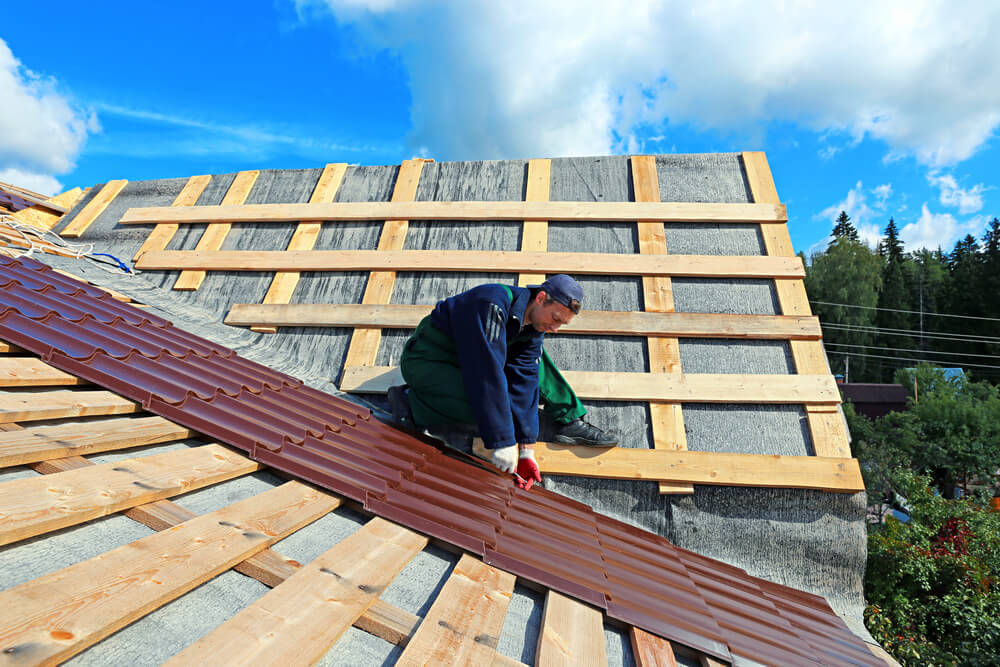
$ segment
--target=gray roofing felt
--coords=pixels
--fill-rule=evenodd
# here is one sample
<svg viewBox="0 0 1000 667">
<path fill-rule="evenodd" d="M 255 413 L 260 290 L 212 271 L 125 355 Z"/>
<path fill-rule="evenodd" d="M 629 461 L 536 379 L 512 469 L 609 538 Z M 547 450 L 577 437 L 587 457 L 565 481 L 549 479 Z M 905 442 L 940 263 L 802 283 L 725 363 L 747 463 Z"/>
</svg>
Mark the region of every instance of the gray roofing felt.
<svg viewBox="0 0 1000 667">
<path fill-rule="evenodd" d="M 804 490 L 697 486 L 689 496 L 659 495 L 656 483 L 547 475 L 544 486 L 591 504 L 598 511 L 659 533 L 678 545 L 746 569 L 750 574 L 825 596 L 856 633 L 867 638 L 862 622 L 862 581 L 865 559 L 865 496 Z M 177 271 L 146 271 L 135 277 L 117 276 L 77 261 L 46 256 L 41 259 L 154 306 L 175 323 L 328 391 L 335 391 L 351 335 L 351 329 L 287 327 L 270 336 L 219 324 L 233 303 L 261 303 L 273 276 L 272 272 L 210 273 L 199 291 L 172 291 Z M 682 411 L 690 450 L 800 455 L 813 453 L 809 432 L 801 406 L 685 404 Z M 417 187 L 416 200 L 523 200 L 528 161 L 425 163 Z M 662 201 L 748 202 L 749 192 L 739 154 L 656 156 Z M 786 341 L 680 340 L 681 367 L 687 373 L 793 373 L 794 368 Z M 627 156 L 555 159 L 551 160 L 551 201 L 630 201 L 633 197 Z M 171 204 L 187 178 L 129 183 L 80 240 L 130 261 L 152 228 L 117 225 L 126 208 Z M 772 280 L 673 279 L 675 309 L 680 312 L 780 314 Z M 557 336 L 546 339 L 546 348 L 559 367 L 570 370 L 647 371 L 646 341 L 633 337 Z M 522 229 L 520 223 L 433 223 L 410 221 L 405 249 L 517 250 Z M 764 254 L 758 225 L 668 223 L 664 232 L 671 253 L 749 255 Z M 548 250 L 623 253 L 639 252 L 636 225 L 628 223 L 599 224 L 549 223 Z M 515 283 L 514 274 L 398 273 L 391 302 L 427 304 L 483 282 Z M 586 403 L 593 423 L 622 432 L 622 446 L 647 448 L 653 445 L 647 404 L 593 400 Z M 291 303 L 360 303 L 368 272 L 328 273 L 304 273 Z M 288 171 L 262 171 L 247 198 L 248 203 L 307 202 L 321 169 Z M 583 276 L 586 309 L 627 311 L 643 309 L 641 279 Z M 392 192 L 398 166 L 348 167 L 335 201 L 388 201 Z M 222 249 L 285 249 L 295 224 L 235 224 Z M 315 249 L 375 249 L 382 224 L 377 222 L 324 224 Z M 376 364 L 395 365 L 408 331 L 384 331 Z M 235 175 L 214 175 L 197 204 L 219 204 Z M 168 249 L 193 249 L 206 225 L 182 225 Z M 537 602 L 517 601 L 510 614 L 537 615 Z M 526 649 L 509 636 L 500 645 L 522 660 Z M 72 219 L 98 187 L 65 218 Z M 370 397 L 349 397 L 356 401 L 379 401 Z"/>
</svg>

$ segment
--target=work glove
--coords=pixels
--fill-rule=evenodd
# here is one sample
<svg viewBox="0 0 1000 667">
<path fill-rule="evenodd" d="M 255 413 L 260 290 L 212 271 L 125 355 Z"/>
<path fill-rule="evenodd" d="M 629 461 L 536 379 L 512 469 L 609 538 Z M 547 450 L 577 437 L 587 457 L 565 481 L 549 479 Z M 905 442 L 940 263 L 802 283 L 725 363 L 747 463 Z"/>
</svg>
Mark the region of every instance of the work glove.
<svg viewBox="0 0 1000 667">
<path fill-rule="evenodd" d="M 510 446 L 497 448 L 493 450 L 491 461 L 497 468 L 504 472 L 510 473 L 514 473 L 517 465 L 518 448 L 515 444 Z"/>
<path fill-rule="evenodd" d="M 543 481 L 542 479 L 539 468 L 535 460 L 533 449 L 522 449 L 519 454 L 517 466 L 517 474 L 519 478 L 518 482 L 520 486 L 526 490 L 530 489 L 534 483 Z"/>
</svg>

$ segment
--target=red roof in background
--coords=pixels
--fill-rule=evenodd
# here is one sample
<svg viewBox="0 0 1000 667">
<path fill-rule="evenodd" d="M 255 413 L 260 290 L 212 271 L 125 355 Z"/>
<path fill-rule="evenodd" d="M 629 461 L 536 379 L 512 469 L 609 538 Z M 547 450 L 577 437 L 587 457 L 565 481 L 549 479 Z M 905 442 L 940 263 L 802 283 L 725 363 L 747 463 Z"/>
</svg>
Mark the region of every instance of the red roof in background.
<svg viewBox="0 0 1000 667">
<path fill-rule="evenodd" d="M 662 537 L 594 512 L 589 506 L 541 488 L 519 490 L 509 476 L 446 453 L 432 445 L 372 419 L 369 410 L 304 385 L 300 380 L 240 357 L 235 352 L 177 328 L 164 319 L 112 299 L 108 293 L 63 276 L 35 260 L 0 257 L 0 337 L 38 355 L 49 364 L 142 403 L 147 410 L 247 452 L 254 459 L 358 501 L 375 514 L 474 552 L 485 562 L 603 608 L 609 616 L 738 665 L 741 657 L 769 664 L 882 664 L 820 597 L 749 576 L 745 571 L 675 546 Z"/>
</svg>

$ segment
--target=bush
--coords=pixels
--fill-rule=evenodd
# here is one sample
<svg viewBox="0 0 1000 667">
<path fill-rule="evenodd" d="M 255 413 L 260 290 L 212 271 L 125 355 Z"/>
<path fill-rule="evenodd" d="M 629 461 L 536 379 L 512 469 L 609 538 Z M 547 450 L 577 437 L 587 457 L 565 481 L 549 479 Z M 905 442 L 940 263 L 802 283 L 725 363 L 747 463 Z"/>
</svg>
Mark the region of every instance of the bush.
<svg viewBox="0 0 1000 667">
<path fill-rule="evenodd" d="M 1000 665 L 1000 514 L 989 510 L 987 497 L 948 500 L 934 493 L 928 479 L 906 471 L 898 471 L 891 474 L 893 487 L 911 503 L 911 519 L 906 524 L 890 518 L 886 524 L 870 529 L 868 544 L 869 550 L 865 589 L 868 600 L 866 624 L 873 637 L 903 665 Z"/>
</svg>

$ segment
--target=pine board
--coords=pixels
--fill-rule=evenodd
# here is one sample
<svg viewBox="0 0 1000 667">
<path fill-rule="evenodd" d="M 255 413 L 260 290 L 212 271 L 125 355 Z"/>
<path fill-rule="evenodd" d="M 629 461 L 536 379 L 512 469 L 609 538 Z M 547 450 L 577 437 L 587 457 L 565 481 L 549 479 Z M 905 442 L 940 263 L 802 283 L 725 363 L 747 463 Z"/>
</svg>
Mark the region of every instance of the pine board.
<svg viewBox="0 0 1000 667">
<path fill-rule="evenodd" d="M 146 252 L 154 250 L 164 250 L 176 233 L 179 227 L 177 224 L 157 224 L 134 256 L 133 261 Z M 190 206 L 196 205 L 197 201 L 211 180 L 211 175 L 191 176 L 173 203 L 171 207 Z"/>
<path fill-rule="evenodd" d="M 108 391 L 82 391 L 56 390 L 43 393 L 33 392 L 0 392 L 0 423 L 22 422 L 62 418 L 121 414 L 135 413 L 141 409 L 137 404 Z"/>
<path fill-rule="evenodd" d="M 0 605 L 7 611 L 0 619 L 0 649 L 11 661 L 52 664 L 60 662 L 226 570 L 336 508 L 340 500 L 294 481 L 266 492 L 189 521 L 173 529 L 157 533 L 0 593 Z"/>
<path fill-rule="evenodd" d="M 183 493 L 252 472 L 260 468 L 257 463 L 220 445 L 213 444 L 184 450 L 179 450 L 116 462 L 78 468 L 40 477 L 13 480 L 0 485 L 0 546 L 81 523 L 132 507 Z"/>
<path fill-rule="evenodd" d="M 0 388 L 36 386 L 69 386 L 87 384 L 85 381 L 55 368 L 34 357 L 0 357 Z"/>
<path fill-rule="evenodd" d="M 317 662 L 427 543 L 427 538 L 377 517 L 299 570 L 260 599 L 168 661 L 167 665 L 237 665 L 252 664 L 311 665 Z"/>
<path fill-rule="evenodd" d="M 128 180 L 113 180 L 107 182 L 100 191 L 74 218 L 59 235 L 68 238 L 77 238 L 81 236 L 124 188 L 127 184 Z"/>
<path fill-rule="evenodd" d="M 551 590 L 546 593 L 545 606 L 536 657 L 536 667 L 605 667 L 608 663 L 605 644 L 603 624 L 603 614 L 600 610 Z"/>
</svg>

